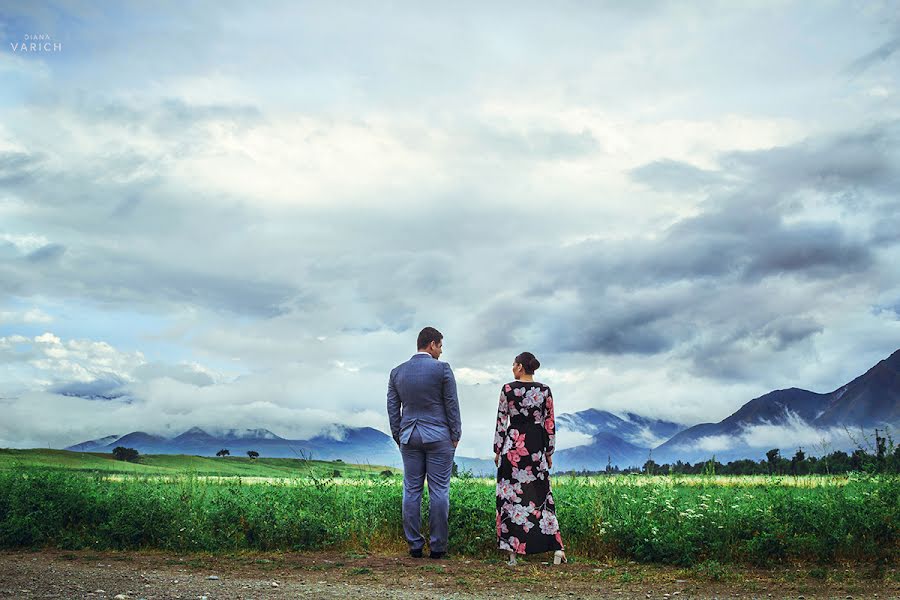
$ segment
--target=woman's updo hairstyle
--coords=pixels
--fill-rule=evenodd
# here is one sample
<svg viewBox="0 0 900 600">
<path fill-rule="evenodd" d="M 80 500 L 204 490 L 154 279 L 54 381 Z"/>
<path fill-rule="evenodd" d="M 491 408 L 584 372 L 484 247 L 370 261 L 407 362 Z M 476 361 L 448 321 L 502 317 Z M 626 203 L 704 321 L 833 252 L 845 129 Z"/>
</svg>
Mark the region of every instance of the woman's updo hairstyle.
<svg viewBox="0 0 900 600">
<path fill-rule="evenodd" d="M 515 362 L 522 365 L 527 375 L 533 375 L 536 370 L 540 367 L 540 362 L 531 352 L 524 352 L 515 357 Z"/>
</svg>

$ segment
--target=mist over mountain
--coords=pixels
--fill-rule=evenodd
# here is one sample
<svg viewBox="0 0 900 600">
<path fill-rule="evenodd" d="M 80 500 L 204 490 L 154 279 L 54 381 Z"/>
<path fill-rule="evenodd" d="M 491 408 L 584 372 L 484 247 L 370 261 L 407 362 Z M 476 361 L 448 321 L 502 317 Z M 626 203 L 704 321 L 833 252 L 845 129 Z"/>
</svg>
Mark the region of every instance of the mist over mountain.
<svg viewBox="0 0 900 600">
<path fill-rule="evenodd" d="M 720 462 L 743 458 L 761 459 L 761 454 L 771 448 L 793 448 L 804 445 L 808 451 L 852 448 L 866 434 L 871 435 L 873 428 L 896 428 L 900 421 L 900 349 L 849 383 L 825 395 L 797 388 L 777 390 L 749 401 L 730 416 L 717 423 L 698 424 L 679 433 L 653 450 L 653 458 L 658 463 L 682 460 L 693 462 L 708 459 L 713 453 Z"/>
</svg>

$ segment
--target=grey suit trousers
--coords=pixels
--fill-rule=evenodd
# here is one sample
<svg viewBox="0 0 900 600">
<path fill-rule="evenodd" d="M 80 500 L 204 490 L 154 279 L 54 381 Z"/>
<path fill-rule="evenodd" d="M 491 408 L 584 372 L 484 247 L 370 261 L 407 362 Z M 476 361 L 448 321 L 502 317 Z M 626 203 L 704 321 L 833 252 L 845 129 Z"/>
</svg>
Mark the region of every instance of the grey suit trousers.
<svg viewBox="0 0 900 600">
<path fill-rule="evenodd" d="M 435 552 L 447 552 L 448 542 L 449 490 L 455 449 L 450 440 L 442 440 L 434 442 L 424 442 L 415 426 L 407 443 L 400 445 L 404 468 L 402 513 L 404 533 L 409 545 L 409 550 L 422 550 L 425 540 L 420 531 L 421 511 L 421 502 L 424 482 L 427 476 L 429 496 L 429 517 L 430 551 Z"/>
</svg>

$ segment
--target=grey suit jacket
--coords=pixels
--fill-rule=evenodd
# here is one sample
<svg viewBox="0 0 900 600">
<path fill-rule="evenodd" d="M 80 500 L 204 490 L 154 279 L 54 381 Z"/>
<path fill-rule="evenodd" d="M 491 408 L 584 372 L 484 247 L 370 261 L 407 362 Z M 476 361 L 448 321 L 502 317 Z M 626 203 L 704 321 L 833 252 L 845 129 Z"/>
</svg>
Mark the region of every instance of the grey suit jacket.
<svg viewBox="0 0 900 600">
<path fill-rule="evenodd" d="M 392 436 L 397 443 L 407 443 L 414 425 L 425 443 L 445 440 L 458 441 L 461 437 L 461 419 L 455 379 L 449 364 L 436 360 L 429 355 L 418 353 L 392 370 L 390 374 L 387 396 L 387 406 Z"/>
</svg>

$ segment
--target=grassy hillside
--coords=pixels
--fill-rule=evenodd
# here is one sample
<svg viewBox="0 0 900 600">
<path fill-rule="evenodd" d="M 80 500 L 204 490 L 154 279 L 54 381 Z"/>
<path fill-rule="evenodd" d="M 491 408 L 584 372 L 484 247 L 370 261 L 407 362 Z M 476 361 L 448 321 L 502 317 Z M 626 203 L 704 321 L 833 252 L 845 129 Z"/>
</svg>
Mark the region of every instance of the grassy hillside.
<svg viewBox="0 0 900 600">
<path fill-rule="evenodd" d="M 278 477 L 331 476 L 337 469 L 342 477 L 358 477 L 376 474 L 388 467 L 373 465 L 356 465 L 339 462 L 319 461 L 309 461 L 287 458 L 253 458 L 236 456 L 222 457 L 206 457 L 187 455 L 141 455 L 136 464 L 117 460 L 109 453 L 88 453 L 49 449 L 0 449 L 0 471 L 36 467 L 72 471 L 143 475 L 174 475 L 188 473 L 213 476 Z"/>
</svg>

